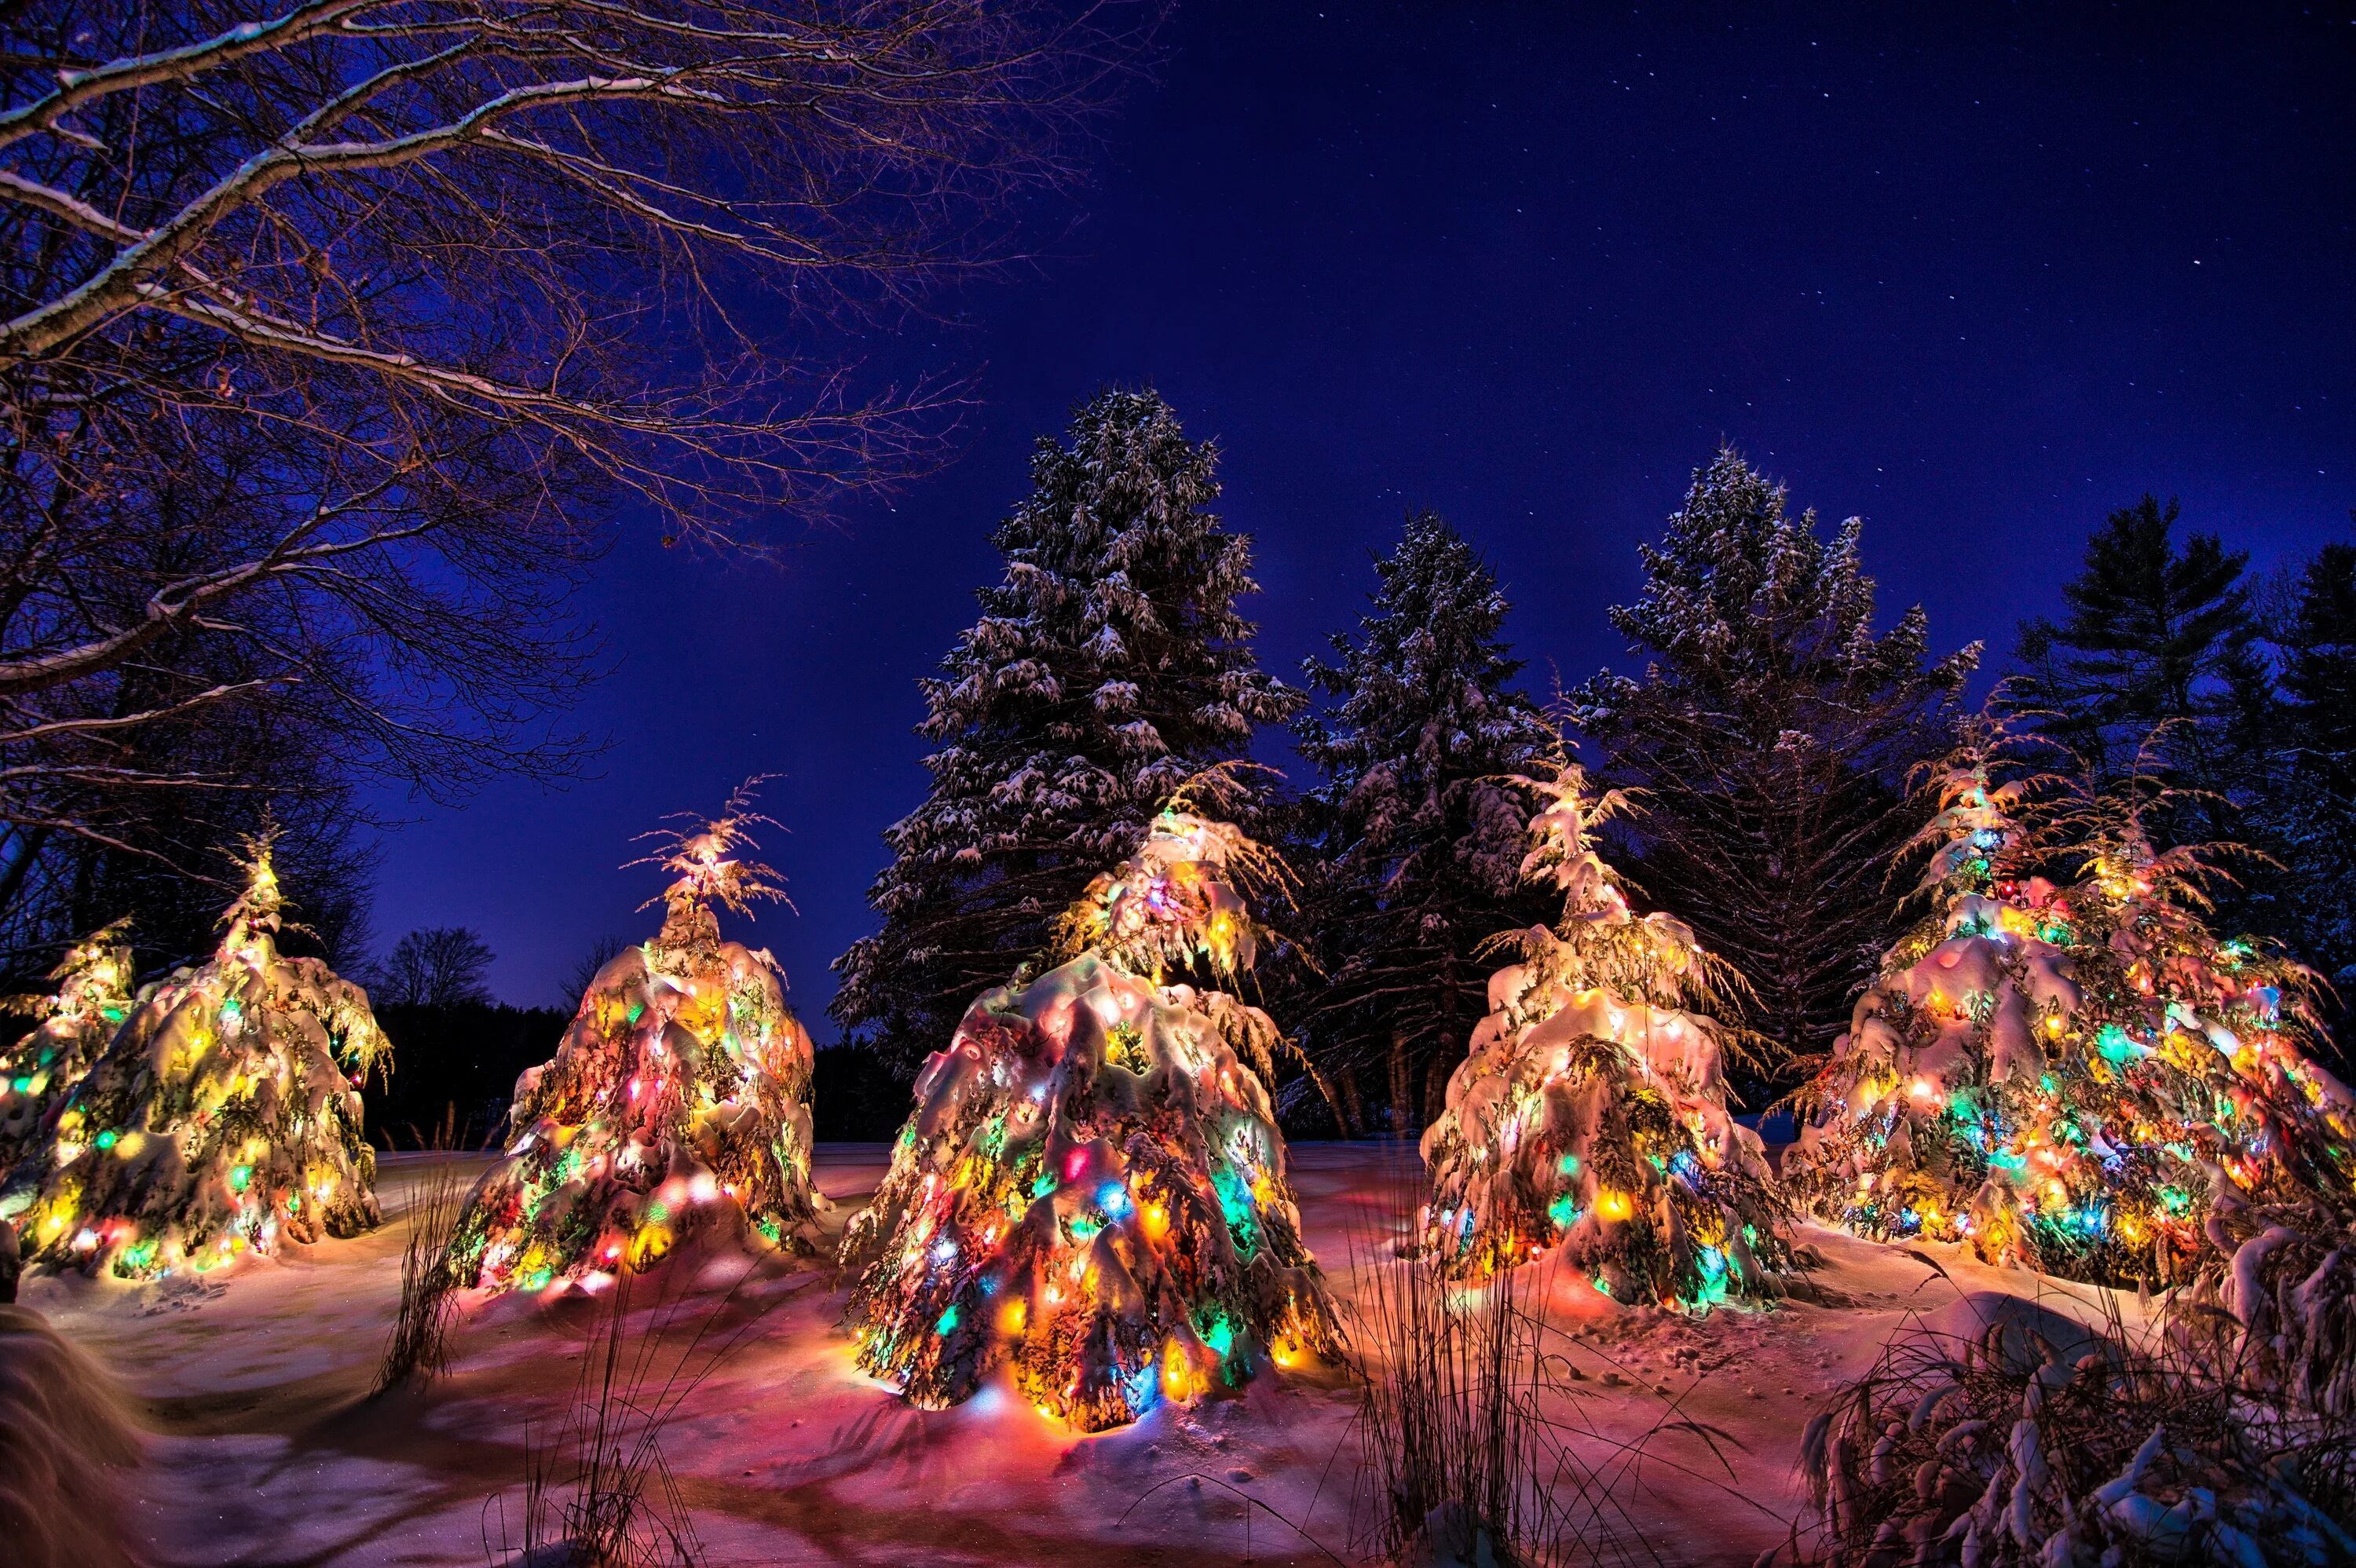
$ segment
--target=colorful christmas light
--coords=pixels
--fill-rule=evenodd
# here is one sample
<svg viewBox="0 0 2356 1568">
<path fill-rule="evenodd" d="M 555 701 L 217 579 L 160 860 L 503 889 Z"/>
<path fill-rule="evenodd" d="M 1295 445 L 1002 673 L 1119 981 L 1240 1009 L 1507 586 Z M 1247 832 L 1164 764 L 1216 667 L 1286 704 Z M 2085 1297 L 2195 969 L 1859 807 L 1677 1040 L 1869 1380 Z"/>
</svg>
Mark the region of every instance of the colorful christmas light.
<svg viewBox="0 0 2356 1568">
<path fill-rule="evenodd" d="M 40 1018 L 38 1025 L 12 1049 L 0 1052 L 0 1218 L 15 1212 L 48 1173 L 37 1164 L 19 1168 L 27 1155 L 47 1143 L 58 1113 L 131 1011 L 133 969 L 126 916 L 72 946 L 50 975 L 57 987 L 48 997 L 20 999 L 17 1007 Z"/>
<path fill-rule="evenodd" d="M 2247 941 L 2219 942 L 2205 926 L 2207 858 L 2197 846 L 2156 849 L 2144 828 L 2148 790 L 2036 795 L 2002 727 L 1982 720 L 1935 782 L 1938 812 L 1909 848 L 1933 853 L 1920 887 L 1933 912 L 1891 950 L 1823 1071 L 1800 1097 L 1808 1119 L 1783 1168 L 1786 1179 L 1814 1211 L 1869 1234 L 1967 1242 L 1983 1256 L 2098 1283 L 2169 1285 L 2216 1274 L 2237 1246 L 2238 1212 L 2277 1202 L 2349 1208 L 2356 1164 L 2356 1100 L 2312 1059 L 2311 976 Z M 2029 873 L 2046 864 L 2076 873 L 2067 887 Z"/>
<path fill-rule="evenodd" d="M 283 902 L 266 840 L 248 844 L 247 887 L 224 916 L 225 935 L 212 958 L 148 990 L 55 1117 L 46 1145 L 32 1156 L 45 1174 L 15 1217 L 28 1256 L 45 1264 L 130 1279 L 208 1271 L 243 1253 L 356 1234 L 379 1223 L 373 1155 L 363 1135 L 359 1080 L 387 1054 L 364 991 L 316 960 L 278 953 Z"/>
<path fill-rule="evenodd" d="M 812 1250 L 822 1198 L 809 1183 L 811 1040 L 787 1007 L 771 955 L 721 939 L 714 905 L 746 914 L 754 900 L 783 898 L 771 868 L 743 857 L 762 817 L 749 809 L 754 780 L 735 793 L 720 816 L 663 837 L 666 848 L 645 860 L 673 874 L 661 895 L 666 919 L 654 941 L 621 952 L 595 975 L 554 1058 L 518 1080 L 508 1156 L 481 1179 L 459 1217 L 449 1253 L 453 1279 L 490 1290 L 533 1289 L 651 1267 L 690 1235 L 755 1249 Z"/>
<path fill-rule="evenodd" d="M 1432 1179 L 1420 1236 L 1451 1274 L 1476 1279 L 1555 1252 L 1616 1299 L 1700 1306 L 1731 1294 L 1773 1294 L 1772 1270 L 1786 1258 L 1782 1213 L 1758 1136 L 1730 1117 L 1722 1067 L 1730 1032 L 1699 1009 L 1720 1001 L 1728 976 L 1682 923 L 1665 913 L 1633 914 L 1614 870 L 1596 852 L 1593 827 L 1629 806 L 1619 792 L 1591 793 L 1580 766 L 1566 763 L 1552 779 L 1517 781 L 1547 803 L 1533 819 L 1523 876 L 1550 881 L 1565 897 L 1560 922 L 1504 939 L 1521 957 L 1490 980 L 1491 1014 L 1474 1029 L 1468 1056 L 1449 1081 L 1445 1112 L 1425 1131 L 1421 1148 Z"/>
<path fill-rule="evenodd" d="M 874 1202 L 845 1232 L 844 1259 L 865 1264 L 851 1302 L 862 1366 L 929 1409 L 963 1402 L 1005 1362 L 1035 1409 L 1085 1430 L 1099 1430 L 1248 1377 L 1263 1357 L 1283 1365 L 1335 1349 L 1333 1312 L 1301 1229 L 1263 1078 L 1281 1040 L 1268 1016 L 1227 995 L 1169 978 L 1194 965 L 1227 980 L 1250 962 L 1259 934 L 1244 901 L 1244 882 L 1273 863 L 1233 827 L 1172 809 L 1158 816 L 1137 856 L 1095 883 L 1062 923 L 1062 962 L 1037 978 L 985 992 L 916 1082 L 916 1104 Z"/>
</svg>

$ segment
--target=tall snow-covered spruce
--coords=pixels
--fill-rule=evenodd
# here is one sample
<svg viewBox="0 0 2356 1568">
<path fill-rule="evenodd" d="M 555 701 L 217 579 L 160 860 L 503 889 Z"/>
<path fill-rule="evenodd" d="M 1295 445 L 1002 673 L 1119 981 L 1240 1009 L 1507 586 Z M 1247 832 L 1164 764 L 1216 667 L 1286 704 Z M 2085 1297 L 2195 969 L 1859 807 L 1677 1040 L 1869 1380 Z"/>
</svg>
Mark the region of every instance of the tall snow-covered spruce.
<svg viewBox="0 0 2356 1568">
<path fill-rule="evenodd" d="M 2311 976 L 2247 941 L 2218 939 L 2204 923 L 2206 859 L 2198 847 L 2157 848 L 2147 836 L 2138 790 L 2084 791 L 2041 803 L 2011 759 L 2002 728 L 1976 722 L 1933 783 L 1939 811 L 1911 848 L 1932 852 L 1919 888 L 1933 908 L 1890 952 L 1821 1073 L 1801 1096 L 1811 1119 L 1784 1161 L 1785 1180 L 1816 1211 L 1870 1234 L 1967 1242 L 1983 1256 L 2104 1285 L 2214 1283 L 2257 1266 L 2275 1243 L 2251 1248 L 2250 1236 L 2344 1233 L 2356 1206 L 2356 1098 L 2312 1060 Z M 2060 886 L 2033 872 L 2048 861 L 2075 869 L 2076 880 Z"/>
<path fill-rule="evenodd" d="M 1581 768 L 1564 763 L 1551 779 L 1521 781 L 1542 797 L 1523 871 L 1561 892 L 1561 919 L 1510 938 L 1521 957 L 1490 979 L 1493 1011 L 1473 1032 L 1471 1054 L 1449 1081 L 1445 1111 L 1423 1135 L 1421 1150 L 1432 1179 L 1419 1238 L 1449 1274 L 1479 1279 L 1554 1251 L 1620 1302 L 1706 1305 L 1731 1294 L 1773 1295 L 1772 1270 L 1784 1262 L 1783 1215 L 1758 1135 L 1733 1121 L 1725 1100 L 1729 1031 L 1702 1009 L 1723 1006 L 1734 978 L 1665 912 L 1634 916 L 1614 870 L 1597 854 L 1594 827 L 1629 807 L 1619 792 L 1590 793 Z"/>
<path fill-rule="evenodd" d="M 245 889 L 224 915 L 225 931 L 212 957 L 148 990 L 55 1117 L 48 1141 L 27 1158 L 39 1163 L 40 1185 L 16 1220 L 29 1259 L 133 1280 L 210 1270 L 244 1253 L 357 1234 L 378 1224 L 374 1155 L 363 1134 L 359 1082 L 388 1050 L 364 991 L 316 959 L 284 956 L 277 949 L 283 902 L 266 840 L 248 844 Z"/>
<path fill-rule="evenodd" d="M 1252 592 L 1249 541 L 1219 527 L 1215 444 L 1188 442 L 1170 405 L 1151 390 L 1107 390 L 1076 411 L 1065 446 L 1042 438 L 1033 458 L 1032 492 L 995 533 L 1006 575 L 980 594 L 983 613 L 923 688 L 928 712 L 918 731 L 934 743 L 927 799 L 884 835 L 894 858 L 868 892 L 883 928 L 842 955 L 834 1016 L 898 1069 L 912 1070 L 953 1029 L 972 995 L 1006 978 L 1048 946 L 1052 923 L 1098 872 L 1136 846 L 1160 804 L 1205 767 L 1247 754 L 1255 725 L 1288 720 L 1301 699 L 1259 669 L 1237 602 Z"/>
<path fill-rule="evenodd" d="M 1264 1079 L 1281 1038 L 1261 1010 L 1176 977 L 1199 969 L 1226 983 L 1250 966 L 1261 936 L 1245 896 L 1276 863 L 1235 827 L 1173 807 L 1153 818 L 1131 857 L 1095 880 L 1060 923 L 1055 966 L 1033 980 L 985 991 L 916 1082 L 916 1105 L 873 1202 L 845 1232 L 844 1261 L 865 1264 L 852 1297 L 861 1365 L 928 1408 L 964 1401 L 1001 1364 L 1039 1410 L 1086 1430 L 1099 1430 L 1249 1377 L 1265 1357 L 1280 1364 L 1335 1349 L 1334 1319 L 1320 1274 L 1305 1245 Z"/>
<path fill-rule="evenodd" d="M 1322 776 L 1302 805 L 1301 864 L 1307 886 L 1301 928 L 1329 977 L 1303 995 L 1296 1022 L 1346 1107 L 1385 1104 L 1396 1131 L 1421 1125 L 1439 1112 L 1445 1083 L 1486 1003 L 1479 945 L 1498 931 L 1538 916 L 1518 877 L 1529 810 L 1525 795 L 1504 780 L 1531 768 L 1557 739 L 1530 699 L 1509 687 L 1521 667 L 1498 635 L 1509 607 L 1493 572 L 1467 541 L 1435 513 L 1410 515 L 1398 548 L 1376 564 L 1380 584 L 1356 634 L 1333 636 L 1336 662 L 1305 661 L 1311 685 L 1334 700 L 1297 721 L 1300 751 Z"/>
<path fill-rule="evenodd" d="M 715 906 L 744 915 L 756 900 L 783 898 L 772 869 L 748 857 L 760 817 L 750 805 L 754 780 L 735 792 L 720 816 L 673 834 L 648 860 L 673 875 L 662 895 L 665 921 L 652 942 L 625 949 L 597 970 L 553 1059 L 523 1073 L 516 1087 L 508 1156 L 482 1178 L 458 1217 L 448 1255 L 449 1278 L 462 1286 L 523 1290 L 653 1266 L 681 1243 L 808 1252 L 816 1244 L 819 1196 L 809 1183 L 811 1040 L 786 1004 L 773 958 L 720 937 Z"/>
<path fill-rule="evenodd" d="M 1859 519 L 1849 518 L 1827 544 L 1812 511 L 1789 515 L 1786 492 L 1725 448 L 1699 471 L 1658 546 L 1641 549 L 1647 579 L 1638 602 L 1611 611 L 1612 624 L 1648 665 L 1642 678 L 1601 673 L 1574 694 L 1575 722 L 1604 748 L 1607 777 L 1648 792 L 1635 875 L 1653 898 L 1688 914 L 1706 945 L 1745 975 L 1755 993 L 1743 1019 L 1788 1052 L 1817 1051 L 1839 1030 L 1851 996 L 1896 926 L 1897 912 L 1881 881 L 1888 855 L 1913 828 L 1903 785 L 1911 767 L 1945 747 L 1942 713 L 1976 664 L 1978 645 L 1933 659 L 1919 606 L 1882 634 L 1873 631 L 1875 584 L 1862 569 Z"/>
</svg>

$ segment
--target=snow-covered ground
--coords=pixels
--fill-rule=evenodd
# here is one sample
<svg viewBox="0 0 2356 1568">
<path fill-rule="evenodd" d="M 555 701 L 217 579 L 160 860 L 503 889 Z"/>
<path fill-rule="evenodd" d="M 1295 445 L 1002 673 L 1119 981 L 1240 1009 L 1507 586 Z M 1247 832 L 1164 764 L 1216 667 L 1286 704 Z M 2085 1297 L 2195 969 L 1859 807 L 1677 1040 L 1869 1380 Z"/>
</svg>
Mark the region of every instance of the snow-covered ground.
<svg viewBox="0 0 2356 1568">
<path fill-rule="evenodd" d="M 661 1439 L 712 1563 L 1217 1564 L 1353 1561 L 1354 1392 L 1335 1371 L 1263 1376 L 1242 1392 L 1087 1438 L 1044 1419 L 1002 1382 L 955 1411 L 917 1412 L 855 1369 L 841 1316 L 846 1284 L 830 1267 L 737 1275 L 715 1265 L 696 1294 L 680 1268 L 662 1292 L 641 1285 L 632 1310 L 669 1326 L 649 1351 L 652 1381 L 709 1364 Z M 42 1278 L 23 1296 L 139 1395 L 156 1436 L 131 1488 L 157 1563 L 485 1564 L 519 1539 L 529 1433 L 544 1443 L 573 1397 L 597 1306 L 514 1297 L 468 1307 L 455 1332 L 453 1370 L 425 1392 L 367 1399 L 398 1296 L 402 1237 L 432 1161 L 472 1157 L 410 1156 L 382 1163 L 383 1229 L 182 1290 Z M 1815 1299 L 1688 1319 L 1620 1308 L 1576 1280 L 1551 1280 L 1551 1309 L 1571 1354 L 1571 1418 L 1593 1429 L 1578 1448 L 1610 1488 L 1595 1532 L 1623 1531 L 1640 1562 L 1741 1563 L 1781 1539 L 1799 1503 L 1791 1477 L 1802 1427 L 1832 1387 L 1866 1366 L 1911 1313 L 1955 1322 L 1966 1292 L 2096 1299 L 2098 1292 L 1981 1267 L 1935 1247 L 1945 1279 L 1905 1252 L 1807 1227 L 1801 1237 L 1822 1253 Z M 1408 1191 L 1391 1153 L 1365 1146 L 1305 1146 L 1292 1158 L 1308 1237 L 1342 1298 L 1400 1223 Z M 819 1146 L 816 1171 L 841 1222 L 882 1177 L 883 1146 Z M 1666 1421 L 1691 1421 L 1725 1434 L 1722 1455 Z"/>
</svg>

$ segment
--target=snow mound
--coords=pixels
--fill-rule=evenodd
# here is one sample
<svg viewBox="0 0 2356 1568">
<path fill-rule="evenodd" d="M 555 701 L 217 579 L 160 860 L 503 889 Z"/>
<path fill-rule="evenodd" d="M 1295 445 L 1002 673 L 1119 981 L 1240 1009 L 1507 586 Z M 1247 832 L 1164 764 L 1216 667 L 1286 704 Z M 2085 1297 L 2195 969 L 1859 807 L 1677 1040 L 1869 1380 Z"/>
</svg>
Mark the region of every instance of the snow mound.
<svg viewBox="0 0 2356 1568">
<path fill-rule="evenodd" d="M 6 1541 L 5 1559 L 18 1568 L 108 1568 L 135 1561 L 122 1531 L 124 1518 L 113 1471 L 140 1463 L 141 1441 L 120 1390 L 96 1363 L 52 1330 L 39 1313 L 20 1306 L 0 1304 L 0 1541 Z"/>
</svg>

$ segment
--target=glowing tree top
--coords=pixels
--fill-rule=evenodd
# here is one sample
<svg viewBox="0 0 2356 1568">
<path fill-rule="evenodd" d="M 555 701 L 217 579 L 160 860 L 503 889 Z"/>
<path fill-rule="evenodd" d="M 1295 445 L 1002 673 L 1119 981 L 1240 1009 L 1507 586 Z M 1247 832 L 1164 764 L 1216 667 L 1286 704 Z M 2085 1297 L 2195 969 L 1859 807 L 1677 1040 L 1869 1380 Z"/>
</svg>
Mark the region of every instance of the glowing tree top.
<svg viewBox="0 0 2356 1568">
<path fill-rule="evenodd" d="M 2211 847 L 2154 848 L 2145 816 L 2168 796 L 2135 777 L 2118 790 L 2051 793 L 2056 780 L 2021 776 L 2015 738 L 1983 720 L 1933 783 L 1939 810 L 1909 848 L 1933 857 L 1919 887 L 1933 908 L 1891 950 L 1823 1071 L 1800 1097 L 1811 1118 L 1784 1164 L 1784 1178 L 1815 1211 L 1869 1233 L 1967 1241 L 1985 1256 L 2104 1283 L 2180 1281 L 2222 1264 L 2208 1216 L 2257 1203 L 2349 1199 L 2356 1103 L 2307 1054 L 2314 1031 L 2308 973 L 2245 941 L 2219 941 L 2206 926 Z M 2066 887 L 2029 873 L 2045 862 L 2077 873 Z"/>
<path fill-rule="evenodd" d="M 249 843 L 243 888 L 223 917 L 225 934 L 212 957 L 149 990 L 55 1117 L 41 1185 L 18 1221 L 34 1260 L 128 1278 L 208 1271 L 243 1253 L 356 1234 L 378 1223 L 373 1155 L 363 1134 L 359 1083 L 388 1050 L 362 990 L 317 959 L 280 954 L 283 900 L 266 838 Z"/>
<path fill-rule="evenodd" d="M 1422 1241 L 1451 1273 L 1480 1278 L 1556 1250 L 1616 1299 L 1702 1304 L 1735 1292 L 1772 1291 L 1769 1268 L 1783 1257 L 1780 1214 L 1758 1135 L 1731 1120 L 1722 1072 L 1732 1032 L 1707 1014 L 1736 981 L 1678 920 L 1664 912 L 1634 915 L 1617 874 L 1597 853 L 1594 827 L 1631 806 L 1620 792 L 1592 793 L 1579 765 L 1565 762 L 1551 779 L 1517 781 L 1547 802 L 1532 821 L 1523 876 L 1550 882 L 1565 898 L 1560 921 L 1500 940 L 1521 957 L 1491 978 L 1491 1008 L 1448 1085 L 1446 1109 L 1422 1136 L 1432 1188 L 1422 1215 Z"/>
<path fill-rule="evenodd" d="M 1224 980 L 1250 964 L 1260 934 L 1243 895 L 1251 879 L 1276 870 L 1273 859 L 1232 826 L 1173 809 L 1158 816 L 1136 855 L 1095 882 L 1061 923 L 1061 962 L 1036 978 L 984 992 L 916 1083 L 916 1104 L 874 1203 L 845 1233 L 845 1260 L 869 1259 L 852 1297 L 862 1368 L 898 1382 L 914 1403 L 937 1408 L 965 1400 L 1002 1363 L 1041 1412 L 1091 1431 L 1133 1420 L 1162 1401 L 1187 1403 L 1215 1385 L 1241 1382 L 1265 1355 L 1281 1365 L 1334 1348 L 1333 1315 L 1320 1275 L 1304 1244 L 1264 1079 L 1280 1039 L 1268 1016 L 1225 993 L 1163 980 L 1194 965 Z"/>
<path fill-rule="evenodd" d="M 119 920 L 71 947 L 49 976 L 57 988 L 48 997 L 25 999 L 41 1021 L 21 1042 L 0 1055 L 0 1178 L 20 1191 L 37 1180 L 38 1172 L 16 1172 L 18 1162 L 47 1136 L 50 1115 L 66 1101 L 131 1009 L 132 955 L 127 938 L 129 917 Z M 0 1198 L 0 1212 L 7 1209 L 5 1198 Z"/>
<path fill-rule="evenodd" d="M 811 1041 L 787 1005 L 772 956 L 720 938 L 715 910 L 746 914 L 756 901 L 784 898 L 774 869 L 751 858 L 753 827 L 769 821 L 750 809 L 755 779 L 737 790 L 720 816 L 661 836 L 662 848 L 636 864 L 658 864 L 673 878 L 658 898 L 666 916 L 654 941 L 622 952 L 595 975 L 554 1058 L 518 1080 L 508 1156 L 481 1180 L 458 1221 L 450 1255 L 453 1278 L 470 1287 L 535 1289 L 651 1266 L 691 1234 L 723 1244 L 807 1250 L 816 1243 L 819 1197 L 809 1184 Z"/>
</svg>

